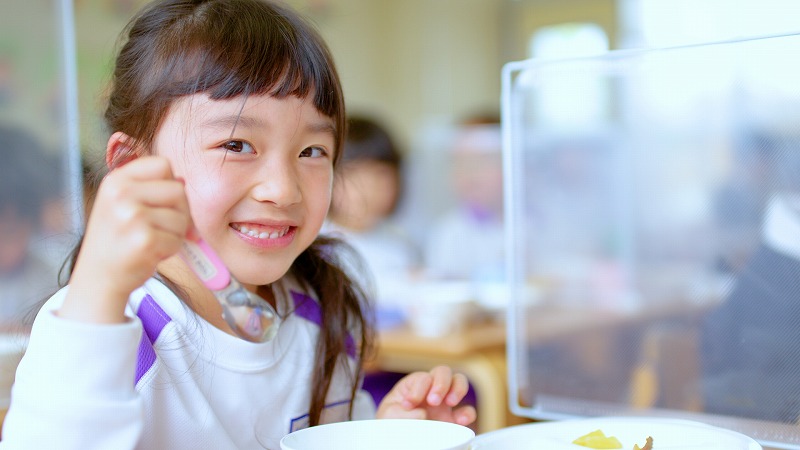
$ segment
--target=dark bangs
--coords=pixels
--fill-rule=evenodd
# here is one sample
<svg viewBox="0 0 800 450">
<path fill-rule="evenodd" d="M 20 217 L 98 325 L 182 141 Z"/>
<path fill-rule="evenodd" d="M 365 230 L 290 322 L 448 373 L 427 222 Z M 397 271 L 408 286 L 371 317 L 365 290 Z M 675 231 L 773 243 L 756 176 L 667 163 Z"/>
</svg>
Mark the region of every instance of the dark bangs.
<svg viewBox="0 0 800 450">
<path fill-rule="evenodd" d="M 267 94 L 279 98 L 290 96 L 305 98 L 313 92 L 312 102 L 317 110 L 333 119 L 335 127 L 336 161 L 340 157 L 345 125 L 344 102 L 338 75 L 328 48 L 313 27 L 292 11 L 280 5 L 264 2 L 234 1 L 220 2 L 213 0 L 205 2 L 173 1 L 173 16 L 152 18 L 162 23 L 157 28 L 148 23 L 146 11 L 137 22 L 148 29 L 159 29 L 157 36 L 152 36 L 152 47 L 138 49 L 139 56 L 150 61 L 148 72 L 140 85 L 142 89 L 137 97 L 159 117 L 151 117 L 160 123 L 167 108 L 176 98 L 202 92 L 217 100 L 242 96 Z M 135 22 L 129 32 L 131 37 L 137 32 Z M 144 141 L 150 142 L 145 132 Z"/>
</svg>

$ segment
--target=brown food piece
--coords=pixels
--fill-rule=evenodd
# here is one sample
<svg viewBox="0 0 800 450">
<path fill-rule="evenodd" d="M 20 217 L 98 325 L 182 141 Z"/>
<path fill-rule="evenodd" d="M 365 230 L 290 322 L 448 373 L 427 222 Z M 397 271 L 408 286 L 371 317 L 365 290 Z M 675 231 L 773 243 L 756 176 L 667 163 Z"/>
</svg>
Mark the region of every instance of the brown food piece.
<svg viewBox="0 0 800 450">
<path fill-rule="evenodd" d="M 641 448 L 640 448 L 637 443 L 634 447 L 634 450 L 653 450 L 653 438 L 651 437 L 647 437 L 646 440 L 646 444 Z"/>
</svg>

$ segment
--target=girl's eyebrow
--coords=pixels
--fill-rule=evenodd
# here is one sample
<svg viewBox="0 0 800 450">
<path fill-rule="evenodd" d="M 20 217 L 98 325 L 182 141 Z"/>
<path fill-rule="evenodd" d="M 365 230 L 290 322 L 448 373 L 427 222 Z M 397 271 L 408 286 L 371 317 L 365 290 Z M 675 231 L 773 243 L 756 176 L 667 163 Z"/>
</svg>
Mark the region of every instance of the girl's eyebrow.
<svg viewBox="0 0 800 450">
<path fill-rule="evenodd" d="M 210 120 L 203 122 L 202 126 L 214 128 L 231 129 L 243 127 L 246 128 L 262 128 L 267 126 L 267 122 L 255 117 L 242 115 L 227 115 L 211 118 Z M 305 127 L 306 132 L 315 134 L 320 133 L 335 135 L 336 128 L 331 121 L 324 120 L 320 121 L 315 121 L 308 123 Z"/>
<path fill-rule="evenodd" d="M 214 117 L 209 120 L 202 123 L 202 126 L 214 128 L 232 129 L 240 127 L 253 128 L 257 128 L 266 126 L 265 122 L 255 117 L 236 115 L 228 115 L 222 116 Z"/>
<path fill-rule="evenodd" d="M 332 122 L 328 121 L 320 121 L 316 122 L 313 122 L 307 125 L 307 131 L 311 133 L 325 133 L 335 135 L 336 129 Z"/>
</svg>

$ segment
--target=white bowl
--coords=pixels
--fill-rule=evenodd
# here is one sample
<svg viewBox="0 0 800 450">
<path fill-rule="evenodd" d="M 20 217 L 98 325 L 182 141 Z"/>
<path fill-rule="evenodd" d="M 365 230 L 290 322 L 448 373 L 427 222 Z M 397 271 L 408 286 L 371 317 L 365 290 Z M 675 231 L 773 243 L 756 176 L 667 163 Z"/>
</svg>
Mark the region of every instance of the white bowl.
<svg viewBox="0 0 800 450">
<path fill-rule="evenodd" d="M 293 432 L 282 438 L 280 444 L 282 450 L 444 450 L 467 450 L 475 435 L 473 430 L 464 426 L 440 421 L 403 419 L 378 419 L 374 420 L 360 420 L 321 425 Z"/>
<path fill-rule="evenodd" d="M 475 300 L 472 284 L 467 281 L 458 281 L 426 280 L 415 282 L 409 292 L 409 298 L 407 302 L 407 307 L 409 322 L 415 334 L 426 337 L 437 337 L 458 331 L 472 321 L 478 310 L 478 306 Z"/>
</svg>

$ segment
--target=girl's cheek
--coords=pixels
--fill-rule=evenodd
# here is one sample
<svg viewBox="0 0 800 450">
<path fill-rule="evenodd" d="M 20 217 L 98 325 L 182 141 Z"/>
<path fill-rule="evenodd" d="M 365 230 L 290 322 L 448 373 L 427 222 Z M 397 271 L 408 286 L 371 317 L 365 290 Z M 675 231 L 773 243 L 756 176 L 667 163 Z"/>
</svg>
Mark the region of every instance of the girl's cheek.
<svg viewBox="0 0 800 450">
<path fill-rule="evenodd" d="M 195 184 L 191 186 L 187 184 L 186 194 L 191 214 L 197 228 L 201 231 L 216 220 L 221 217 L 220 209 L 225 204 L 225 189 L 217 188 L 206 183 L 200 183 L 200 185 Z"/>
</svg>

